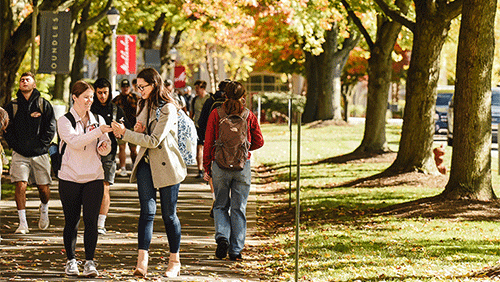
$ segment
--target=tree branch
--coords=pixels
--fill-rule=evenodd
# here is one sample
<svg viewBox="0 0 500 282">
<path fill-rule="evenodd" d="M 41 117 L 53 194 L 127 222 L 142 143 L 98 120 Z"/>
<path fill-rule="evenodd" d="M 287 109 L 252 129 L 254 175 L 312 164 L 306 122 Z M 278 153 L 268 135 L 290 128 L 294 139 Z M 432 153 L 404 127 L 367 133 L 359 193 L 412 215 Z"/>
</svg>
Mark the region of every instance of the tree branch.
<svg viewBox="0 0 500 282">
<path fill-rule="evenodd" d="M 349 16 L 357 27 L 361 33 L 364 37 L 370 49 L 373 49 L 374 45 L 374 43 L 366 29 L 361 22 L 361 21 L 354 12 L 346 0 L 341 0 L 342 3 L 348 13 Z"/>
<path fill-rule="evenodd" d="M 405 15 L 401 14 L 400 12 L 390 8 L 384 0 L 374 0 L 379 6 L 385 14 L 395 21 L 399 22 L 400 23 L 405 26 L 413 32 L 415 29 L 415 22 L 414 22 L 409 18 Z"/>
<path fill-rule="evenodd" d="M 153 45 L 153 42 L 155 42 L 159 35 L 165 22 L 166 14 L 162 13 L 159 18 L 155 21 L 155 25 L 153 30 L 152 31 L 148 31 L 148 36 L 146 40 L 145 39 L 144 48 L 147 49 L 152 49 Z"/>
<path fill-rule="evenodd" d="M 456 0 L 447 4 L 446 5 L 444 9 L 445 9 L 445 14 L 448 15 L 448 20 L 451 20 L 457 17 L 462 13 L 462 9 L 464 1 L 462 0 Z"/>
<path fill-rule="evenodd" d="M 76 25 L 73 32 L 77 33 L 81 32 L 87 29 L 101 20 L 105 17 L 113 2 L 113 0 L 108 0 L 105 7 L 94 17 L 87 20 Z"/>
</svg>

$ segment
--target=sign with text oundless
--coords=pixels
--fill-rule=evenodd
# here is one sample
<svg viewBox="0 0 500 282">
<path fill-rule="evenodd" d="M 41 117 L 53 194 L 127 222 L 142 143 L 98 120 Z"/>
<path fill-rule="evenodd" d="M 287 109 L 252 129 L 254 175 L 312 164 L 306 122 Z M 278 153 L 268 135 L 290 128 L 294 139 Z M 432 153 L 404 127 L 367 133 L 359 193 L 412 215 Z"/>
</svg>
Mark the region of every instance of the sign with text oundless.
<svg viewBox="0 0 500 282">
<path fill-rule="evenodd" d="M 136 35 L 118 35 L 116 41 L 116 53 L 117 51 L 116 58 L 117 74 L 122 75 L 136 74 Z"/>
<path fill-rule="evenodd" d="M 70 48 L 71 18 L 71 12 L 65 12 L 41 11 L 40 17 L 41 19 L 40 30 L 40 50 L 39 73 L 64 74 L 69 74 Z"/>
</svg>

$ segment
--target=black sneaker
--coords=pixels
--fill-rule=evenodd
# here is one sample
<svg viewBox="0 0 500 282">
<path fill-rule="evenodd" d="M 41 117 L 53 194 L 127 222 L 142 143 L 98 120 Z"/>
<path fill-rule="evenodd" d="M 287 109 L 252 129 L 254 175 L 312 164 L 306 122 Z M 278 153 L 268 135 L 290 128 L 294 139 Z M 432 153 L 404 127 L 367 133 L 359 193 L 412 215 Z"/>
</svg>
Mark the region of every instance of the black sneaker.
<svg viewBox="0 0 500 282">
<path fill-rule="evenodd" d="M 241 254 L 229 254 L 229 256 L 230 260 L 234 261 L 238 261 L 243 259 L 242 258 Z"/>
<path fill-rule="evenodd" d="M 228 240 L 226 238 L 222 237 L 216 240 L 217 243 L 216 256 L 216 257 L 220 259 L 224 259 L 227 255 L 229 244 Z"/>
</svg>

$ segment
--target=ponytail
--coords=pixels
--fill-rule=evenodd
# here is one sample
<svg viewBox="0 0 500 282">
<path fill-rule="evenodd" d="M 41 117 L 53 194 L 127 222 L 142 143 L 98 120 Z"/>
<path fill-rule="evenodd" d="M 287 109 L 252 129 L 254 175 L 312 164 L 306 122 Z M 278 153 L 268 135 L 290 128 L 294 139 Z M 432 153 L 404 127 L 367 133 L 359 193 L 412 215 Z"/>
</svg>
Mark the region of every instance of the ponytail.
<svg viewBox="0 0 500 282">
<path fill-rule="evenodd" d="M 244 88 L 241 83 L 234 81 L 230 81 L 226 86 L 224 90 L 226 98 L 227 98 L 222 107 L 226 114 L 241 114 L 245 107 L 244 100 L 246 94 L 246 90 Z"/>
</svg>

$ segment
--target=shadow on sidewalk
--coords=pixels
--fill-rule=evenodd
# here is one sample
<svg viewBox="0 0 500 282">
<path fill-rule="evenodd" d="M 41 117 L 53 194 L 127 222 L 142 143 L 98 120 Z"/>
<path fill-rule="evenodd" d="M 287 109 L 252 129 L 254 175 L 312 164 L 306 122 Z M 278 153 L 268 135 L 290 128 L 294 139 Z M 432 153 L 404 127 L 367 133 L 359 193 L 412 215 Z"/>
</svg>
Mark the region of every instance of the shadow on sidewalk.
<svg viewBox="0 0 500 282">
<path fill-rule="evenodd" d="M 118 176 L 115 184 L 111 186 L 111 205 L 106 224 L 108 233 L 99 237 L 95 258 L 100 275 L 97 279 L 89 279 L 82 277 L 75 278 L 65 277 L 64 268 L 66 260 L 62 237 L 64 221 L 56 180 L 51 187 L 51 196 L 49 212 L 51 222 L 49 228 L 43 231 L 38 229 L 38 210 L 39 200 L 36 188 L 29 188 L 27 194 L 27 215 L 30 233 L 23 235 L 13 234 L 19 222 L 14 199 L 1 199 L 0 204 L 0 232 L 2 240 L 0 244 L 0 281 L 87 281 L 134 281 L 135 278 L 131 275 L 136 263 L 137 253 L 137 226 L 139 214 L 139 205 L 135 183 L 128 183 L 128 178 Z M 178 215 L 182 225 L 181 256 L 182 267 L 180 277 L 168 281 L 259 281 L 258 275 L 246 272 L 238 262 L 216 259 L 213 220 L 209 216 L 212 198 L 209 186 L 201 180 L 195 179 L 196 169 L 189 167 L 189 176 L 181 185 L 178 203 Z M 150 249 L 149 274 L 147 280 L 168 280 L 164 276 L 169 256 L 167 239 L 158 203 L 157 215 L 155 219 L 153 238 Z M 256 220 L 255 193 L 251 193 L 247 210 L 248 228 L 247 245 L 257 245 L 261 242 L 257 239 L 251 239 Z M 76 252 L 77 260 L 84 260 L 83 235 L 83 224 L 81 219 Z"/>
</svg>

